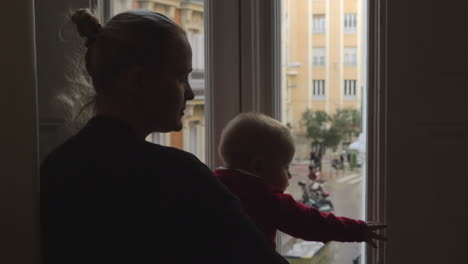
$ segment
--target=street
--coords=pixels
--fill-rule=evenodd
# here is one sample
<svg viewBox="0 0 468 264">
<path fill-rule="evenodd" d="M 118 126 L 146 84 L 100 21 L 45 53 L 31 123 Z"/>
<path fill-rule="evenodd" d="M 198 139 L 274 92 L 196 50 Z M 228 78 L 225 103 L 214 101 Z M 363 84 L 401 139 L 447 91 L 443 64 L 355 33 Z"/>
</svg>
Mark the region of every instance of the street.
<svg viewBox="0 0 468 264">
<path fill-rule="evenodd" d="M 334 214 L 338 216 L 343 216 L 356 219 L 361 218 L 362 212 L 362 178 L 360 169 L 356 169 L 350 170 L 348 165 L 345 161 L 345 170 L 336 170 L 332 168 L 329 161 L 323 161 L 323 165 L 322 172 L 320 177 L 327 181 L 324 185 L 325 190 L 330 192 L 330 198 L 335 208 Z M 332 260 L 329 264 L 350 264 L 360 253 L 362 243 L 347 243 L 331 242 L 332 254 Z M 298 184 L 299 180 L 307 182 L 308 168 L 308 162 L 303 164 L 291 164 L 290 171 L 292 175 L 289 186 L 286 192 L 292 195 L 294 198 L 299 199 L 302 197 L 302 189 Z"/>
</svg>

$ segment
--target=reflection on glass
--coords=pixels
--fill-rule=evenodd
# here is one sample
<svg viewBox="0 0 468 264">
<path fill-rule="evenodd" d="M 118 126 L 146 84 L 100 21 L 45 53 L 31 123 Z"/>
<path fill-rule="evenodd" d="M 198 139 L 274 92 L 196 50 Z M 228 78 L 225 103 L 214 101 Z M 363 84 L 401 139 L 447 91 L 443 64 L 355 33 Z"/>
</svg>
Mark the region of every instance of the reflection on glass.
<svg viewBox="0 0 468 264">
<path fill-rule="evenodd" d="M 282 0 L 281 26 L 282 90 L 281 121 L 291 128 L 296 142 L 296 154 L 290 170 L 293 176 L 287 191 L 299 201 L 303 201 L 304 188 L 298 184 L 301 180 L 306 183 L 306 188 L 312 188 L 311 172 L 319 179 L 324 180 L 323 188 L 330 193 L 329 198 L 333 206 L 332 211 L 337 215 L 360 219 L 364 218 L 362 206 L 365 153 L 365 128 L 362 115 L 367 111 L 363 108 L 366 64 L 364 58 L 365 0 L 329 1 Z M 333 243 L 307 242 L 294 238 L 282 233 L 279 240 L 279 249 L 283 255 L 289 256 L 290 263 L 325 263 L 329 264 L 356 263 L 361 255 L 362 245 L 355 243 Z"/>
<path fill-rule="evenodd" d="M 172 1 L 156 0 L 150 1 L 128 0 L 113 0 L 114 15 L 132 9 L 146 9 L 155 11 L 165 15 L 180 25 L 186 31 L 188 39 L 191 45 L 193 54 L 192 62 L 193 72 L 188 79 L 195 94 L 195 99 L 187 102 L 187 105 L 183 122 L 184 126 L 181 132 L 163 133 L 154 133 L 148 136 L 147 140 L 157 144 L 174 147 L 188 151 L 197 156 L 201 161 L 205 162 L 206 151 L 205 144 L 205 80 L 204 75 L 205 67 L 204 63 L 205 59 L 204 48 L 204 4 L 203 0 L 180 1 Z"/>
</svg>

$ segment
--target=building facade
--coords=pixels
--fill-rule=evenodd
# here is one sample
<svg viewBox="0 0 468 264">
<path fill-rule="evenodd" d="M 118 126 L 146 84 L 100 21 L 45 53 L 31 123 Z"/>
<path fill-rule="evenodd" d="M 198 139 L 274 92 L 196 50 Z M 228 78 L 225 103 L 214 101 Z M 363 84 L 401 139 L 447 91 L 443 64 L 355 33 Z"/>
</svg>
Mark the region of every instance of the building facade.
<svg viewBox="0 0 468 264">
<path fill-rule="evenodd" d="M 282 85 L 283 91 L 282 120 L 291 127 L 296 138 L 297 148 L 296 159 L 306 159 L 310 149 L 310 143 L 305 137 L 305 129 L 302 125 L 302 114 L 308 109 L 315 111 L 322 110 L 332 115 L 339 109 L 361 109 L 364 61 L 363 54 L 363 0 L 282 0 L 282 34 L 283 38 L 282 49 L 283 54 L 282 73 L 283 81 Z"/>
</svg>

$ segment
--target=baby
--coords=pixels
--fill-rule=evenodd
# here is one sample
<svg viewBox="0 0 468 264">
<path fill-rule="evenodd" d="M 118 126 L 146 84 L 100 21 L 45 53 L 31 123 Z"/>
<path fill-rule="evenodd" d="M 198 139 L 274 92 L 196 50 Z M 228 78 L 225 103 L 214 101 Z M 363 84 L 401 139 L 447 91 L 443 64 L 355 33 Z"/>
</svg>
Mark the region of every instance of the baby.
<svg viewBox="0 0 468 264">
<path fill-rule="evenodd" d="M 279 230 L 294 237 L 312 241 L 321 241 L 325 243 L 329 241 L 354 242 L 366 242 L 376 248 L 376 240 L 385 240 L 385 237 L 376 233 L 379 229 L 383 229 L 386 225 L 379 225 L 342 217 L 338 217 L 333 214 L 321 212 L 314 208 L 306 206 L 298 202 L 290 195 L 284 193 L 290 178 L 289 166 L 295 153 L 293 138 L 288 128 L 279 122 L 265 115 L 258 113 L 242 113 L 229 122 L 224 129 L 221 136 L 219 148 L 219 154 L 226 168 L 216 170 L 215 173 L 228 188 L 233 193 L 239 198 L 246 212 L 265 235 L 274 248 L 276 231 Z"/>
</svg>

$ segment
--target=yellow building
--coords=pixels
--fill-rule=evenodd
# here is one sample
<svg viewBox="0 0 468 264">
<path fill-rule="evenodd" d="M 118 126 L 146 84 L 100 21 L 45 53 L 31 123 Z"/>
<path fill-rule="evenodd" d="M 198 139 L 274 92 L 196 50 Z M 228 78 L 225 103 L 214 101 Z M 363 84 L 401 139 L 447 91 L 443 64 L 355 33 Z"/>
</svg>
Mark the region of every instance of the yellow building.
<svg viewBox="0 0 468 264">
<path fill-rule="evenodd" d="M 115 14 L 132 9 L 143 9 L 152 10 L 163 14 L 180 25 L 186 32 L 193 51 L 192 65 L 193 71 L 189 78 L 190 83 L 195 95 L 195 99 L 187 102 L 187 105 L 183 121 L 184 126 L 182 131 L 169 133 L 153 133 L 146 139 L 152 142 L 185 150 L 195 154 L 200 160 L 205 161 L 205 96 L 204 61 L 205 57 L 204 52 L 204 11 L 203 0 L 192 0 L 188 1 L 176 0 L 118 0 L 113 1 Z"/>
<path fill-rule="evenodd" d="M 337 109 L 352 108 L 361 109 L 363 58 L 363 13 L 362 0 L 283 0 L 282 14 L 283 62 L 282 68 L 283 84 L 283 91 L 282 120 L 291 126 L 296 137 L 297 147 L 296 159 L 306 159 L 309 151 L 309 144 L 305 136 L 305 130 L 301 125 L 302 113 L 308 109 L 324 111 L 333 116 Z"/>
</svg>

